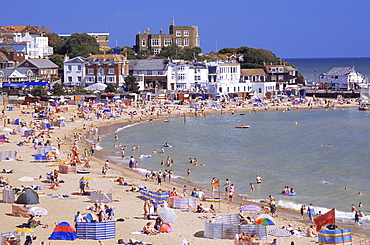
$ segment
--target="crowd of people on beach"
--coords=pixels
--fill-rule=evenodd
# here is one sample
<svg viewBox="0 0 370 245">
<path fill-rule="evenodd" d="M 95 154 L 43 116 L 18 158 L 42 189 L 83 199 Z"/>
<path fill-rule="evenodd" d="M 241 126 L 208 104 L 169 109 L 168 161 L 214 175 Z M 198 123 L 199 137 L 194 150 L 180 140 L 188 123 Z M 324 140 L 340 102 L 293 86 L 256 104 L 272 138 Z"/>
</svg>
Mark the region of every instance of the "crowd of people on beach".
<svg viewBox="0 0 370 245">
<path fill-rule="evenodd" d="M 78 107 L 79 114 L 70 117 L 69 121 L 74 122 L 78 119 L 84 120 L 82 124 L 83 132 L 74 132 L 71 141 L 71 149 L 66 150 L 60 138 L 53 138 L 53 131 L 44 124 L 49 124 L 57 128 L 64 119 L 58 119 L 58 115 L 54 113 L 50 108 L 46 108 L 42 116 L 44 120 L 21 120 L 21 126 L 28 126 L 33 131 L 19 143 L 19 147 L 31 146 L 35 149 L 41 146 L 54 146 L 59 150 L 68 151 L 67 157 L 69 165 L 88 170 L 95 164 L 88 159 L 96 154 L 96 148 L 102 137 L 99 133 L 99 129 L 92 121 L 96 119 L 106 121 L 118 116 L 128 115 L 131 121 L 152 118 L 167 114 L 175 114 L 182 115 L 183 111 L 178 106 L 170 107 L 159 103 L 152 106 L 138 103 L 133 105 L 137 108 L 137 112 L 130 112 L 123 104 L 110 104 L 106 106 L 97 106 L 87 103 L 81 103 Z M 174 172 L 170 167 L 174 165 L 176 160 L 169 156 L 160 164 L 169 168 L 156 171 L 150 171 L 145 174 L 145 180 L 151 181 L 160 187 L 159 193 L 165 189 L 163 182 L 173 183 Z M 159 205 L 154 199 L 144 201 L 144 222 L 143 233 L 153 235 L 159 234 L 162 221 L 156 217 L 154 225 L 150 220 L 154 219 L 150 214 L 157 214 Z M 206 195 L 207 190 L 195 186 L 189 192 L 191 197 L 199 198 L 198 203 L 193 211 L 197 213 L 209 213 L 215 215 L 218 211 L 215 205 L 211 204 L 207 208 L 203 203 L 199 203 Z M 96 222 L 100 222 L 114 219 L 114 207 L 101 203 L 96 203 L 87 210 L 98 216 Z M 126 158 L 127 147 L 121 143 L 117 132 L 114 136 L 114 145 L 119 149 L 121 159 L 128 160 L 129 167 L 135 170 L 139 169 L 139 163 L 134 156 Z M 311 226 L 305 231 L 298 227 L 294 230 L 290 224 L 285 229 L 292 232 L 306 232 L 307 236 L 316 236 L 313 226 L 314 208 L 311 203 L 307 208 L 303 207 L 302 216 L 307 212 Z M 263 211 L 277 218 L 277 213 L 275 197 L 270 195 L 266 205 L 263 205 Z M 231 204 L 235 193 L 235 184 L 226 179 L 224 185 L 224 195 Z M 50 172 L 51 180 L 50 188 L 56 190 L 60 184 L 59 171 L 56 169 Z M 184 197 L 188 196 L 188 186 L 184 185 L 182 191 L 177 191 L 176 187 L 169 188 L 170 196 L 179 196 Z M 87 193 L 90 188 L 89 183 L 83 177 L 77 182 L 81 194 Z M 74 218 L 75 228 L 78 222 L 95 222 L 78 211 Z M 106 177 L 111 171 L 110 161 L 106 160 L 101 167 L 101 175 Z M 211 195 L 213 196 L 220 190 L 220 183 L 214 177 L 211 183 Z M 0 184 L 6 187 L 16 189 L 20 193 L 23 188 L 13 187 L 7 178 L 0 177 Z M 90 137 L 95 141 L 80 154 L 79 143 L 86 143 Z M 152 152 L 152 154 L 162 154 L 168 148 L 173 147 L 166 141 L 161 148 Z M 240 233 L 240 239 L 256 242 L 260 239 L 254 235 L 250 236 Z M 57 154 L 50 154 L 46 160 L 51 163 L 61 160 L 61 156 Z M 32 227 L 40 225 L 40 221 L 31 216 L 27 223 Z M 205 166 L 199 163 L 197 158 L 190 157 L 187 163 L 197 166 Z M 319 103 L 325 103 L 321 99 L 310 101 L 302 101 L 300 105 Z M 255 222 L 249 217 L 243 218 L 243 224 L 252 224 Z M 136 144 L 131 149 L 134 155 L 140 151 L 140 146 Z M 117 181 L 119 185 L 127 184 L 125 177 L 119 177 Z M 284 105 L 285 101 L 276 101 L 272 104 L 277 108 Z M 361 217 L 361 211 L 354 210 L 356 223 Z M 257 173 L 256 178 L 256 185 L 262 184 L 262 177 Z M 186 175 L 190 178 L 192 173 L 187 164 Z M 255 183 L 250 183 L 251 192 L 255 191 Z M 293 189 L 286 186 L 285 190 L 290 193 L 294 193 Z M 221 107 L 227 108 L 231 104 L 223 103 Z M 4 126 L 14 121 L 4 120 Z M 3 174 L 13 174 L 9 171 L 4 169 Z M 264 99 L 261 103 L 265 103 L 268 109 L 268 101 Z M 10 135 L 16 135 L 17 131 L 13 130 Z M 140 110 L 141 106 L 145 106 L 146 110 Z M 276 238 L 272 244 L 277 244 Z M 200 116 L 205 114 L 196 112 Z M 104 111 L 109 108 L 110 112 Z M 68 106 L 64 109 L 68 111 Z M 168 205 L 164 202 L 163 206 Z"/>
</svg>

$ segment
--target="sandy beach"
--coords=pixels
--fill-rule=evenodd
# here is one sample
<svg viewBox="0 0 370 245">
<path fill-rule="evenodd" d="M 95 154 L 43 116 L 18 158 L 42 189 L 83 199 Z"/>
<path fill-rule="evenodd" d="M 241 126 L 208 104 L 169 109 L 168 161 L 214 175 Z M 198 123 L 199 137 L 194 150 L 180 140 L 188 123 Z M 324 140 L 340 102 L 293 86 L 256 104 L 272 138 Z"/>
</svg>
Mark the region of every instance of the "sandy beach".
<svg viewBox="0 0 370 245">
<path fill-rule="evenodd" d="M 90 189 L 112 194 L 114 202 L 107 205 L 114 207 L 114 221 L 122 217 L 124 222 L 116 222 L 116 239 L 104 240 L 104 244 L 117 244 L 118 238 L 126 242 L 132 239 L 158 245 L 163 244 L 181 244 L 185 238 L 190 244 L 234 244 L 233 240 L 208 239 L 203 237 L 204 231 L 205 216 L 210 217 L 211 213 L 198 213 L 175 209 L 178 218 L 175 223 L 171 225 L 173 232 L 154 235 L 131 234 L 141 230 L 148 221 L 143 219 L 143 212 L 144 200 L 139 198 L 140 193 L 130 191 L 132 187 L 143 186 L 153 190 L 170 190 L 174 187 L 181 191 L 181 187 L 165 182 L 160 187 L 153 181 L 146 181 L 144 176 L 130 169 L 111 163 L 106 175 L 102 174 L 102 168 L 105 164 L 105 159 L 99 158 L 103 155 L 97 150 L 95 156 L 88 156 L 91 165 L 89 177 L 95 177 L 95 182 L 89 183 Z M 38 191 L 40 198 L 40 204 L 34 205 L 47 209 L 49 214 L 36 218 L 49 228 L 38 227 L 34 228 L 37 238 L 32 244 L 39 244 L 43 241 L 48 244 L 48 239 L 57 223 L 65 221 L 73 225 L 75 212 L 85 213 L 89 207 L 95 205 L 90 200 L 89 196 L 74 195 L 79 192 L 79 179 L 86 175 L 76 174 L 59 174 L 59 179 L 64 181 L 56 189 L 50 189 L 50 184 L 42 182 L 46 179 L 46 175 L 59 167 L 57 166 L 46 166 L 50 163 L 40 162 L 35 162 L 33 155 L 37 153 L 31 142 L 22 146 L 16 145 L 25 140 L 22 133 L 10 134 L 10 130 L 17 132 L 21 125 L 5 124 L 1 123 L 0 131 L 9 138 L 9 143 L 3 143 L 0 148 L 1 151 L 17 151 L 21 161 L 13 160 L 0 161 L 1 169 L 14 170 L 11 174 L 4 173 L 0 174 L 5 179 L 7 179 L 12 187 L 18 187 L 32 185 L 42 186 L 42 190 Z M 153 120 L 166 118 L 158 113 L 159 109 L 155 107 L 155 113 L 137 113 L 137 115 L 129 115 L 134 111 L 140 111 L 140 107 L 128 106 L 120 117 L 107 119 L 96 119 L 95 114 L 89 113 L 89 120 L 78 117 L 77 106 L 72 105 L 68 106 L 62 105 L 60 113 L 52 113 L 66 122 L 66 127 L 55 127 L 50 132 L 50 137 L 45 135 L 44 141 L 51 140 L 51 145 L 57 147 L 59 137 L 61 145 L 59 156 L 61 160 L 67 160 L 73 146 L 75 133 L 89 136 L 91 129 L 99 128 L 99 134 L 113 133 L 116 128 L 115 124 L 145 122 Z M 0 228 L 1 233 L 13 231 L 21 224 L 27 222 L 27 218 L 12 216 L 12 204 L 0 202 L 0 213 L 1 217 Z M 271 110 L 288 110 L 288 104 L 279 104 L 279 106 L 270 103 L 263 108 L 250 104 L 234 107 L 227 105 L 221 110 L 214 110 L 209 107 L 205 107 L 204 113 L 223 113 L 268 111 L 266 106 Z M 301 223 L 297 217 L 297 212 L 278 209 L 279 216 L 275 219 L 277 225 L 267 227 L 268 230 L 279 228 L 292 224 L 293 228 L 300 228 L 305 231 L 309 226 L 307 218 Z M 30 123 L 33 119 L 34 108 L 23 105 L 11 111 L 4 107 L 3 119 L 27 121 L 27 128 L 31 129 Z M 240 200 L 236 198 L 235 202 L 229 206 L 226 201 L 215 204 L 217 216 L 227 214 L 237 214 Z M 292 236 L 284 238 L 278 238 L 278 244 L 289 244 L 293 241 L 297 244 L 317 244 L 317 237 Z M 178 113 L 166 114 L 166 116 L 180 116 L 184 113 L 190 116 L 195 114 L 195 110 L 186 105 L 172 107 Z M 98 241 L 78 239 L 74 241 L 61 241 L 53 240 L 51 244 L 98 244 Z M 353 244 L 370 244 L 370 240 L 366 235 L 359 233 L 353 233 Z M 79 156 L 83 156 L 84 149 L 90 148 L 91 144 L 82 139 L 77 142 Z M 358 106 L 356 102 L 351 103 L 335 104 L 336 109 L 344 109 L 348 107 Z M 290 106 L 289 109 L 307 110 L 310 108 L 306 105 Z M 35 179 L 30 182 L 22 182 L 17 180 L 25 175 Z M 116 180 L 120 177 L 124 177 L 129 186 L 119 185 Z M 312 103 L 312 109 L 325 108 L 325 103 Z M 259 212 L 244 212 L 244 216 L 253 216 Z M 263 242 L 271 243 L 274 237 L 268 235 L 268 240 Z M 36 135 L 45 130 L 35 128 Z M 209 207 L 210 202 L 202 202 L 205 207 Z M 76 169 L 82 169 L 83 165 L 78 164 Z M 129 160 L 125 158 L 121 161 L 125 164 Z M 190 196 L 191 186 L 187 188 Z M 250 204 L 246 201 L 241 202 L 245 204 Z M 153 224 L 155 220 L 150 220 Z M 354 231 L 354 227 L 349 227 Z M 23 243 L 25 239 L 21 237 Z M 55 108 L 50 109 L 54 112 Z"/>
</svg>

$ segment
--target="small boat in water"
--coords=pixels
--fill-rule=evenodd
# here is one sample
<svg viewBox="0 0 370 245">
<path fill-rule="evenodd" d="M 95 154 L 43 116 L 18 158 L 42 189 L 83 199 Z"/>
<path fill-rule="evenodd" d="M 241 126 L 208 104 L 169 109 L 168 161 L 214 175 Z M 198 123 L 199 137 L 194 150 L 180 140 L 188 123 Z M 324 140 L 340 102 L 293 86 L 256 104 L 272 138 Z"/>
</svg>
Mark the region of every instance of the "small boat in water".
<svg viewBox="0 0 370 245">
<path fill-rule="evenodd" d="M 236 126 L 236 128 L 250 128 L 250 126 L 248 125 L 238 125 L 240 126 Z"/>
<path fill-rule="evenodd" d="M 364 111 L 368 111 L 369 109 L 366 104 L 367 103 L 362 103 L 360 104 L 358 109 Z"/>
</svg>

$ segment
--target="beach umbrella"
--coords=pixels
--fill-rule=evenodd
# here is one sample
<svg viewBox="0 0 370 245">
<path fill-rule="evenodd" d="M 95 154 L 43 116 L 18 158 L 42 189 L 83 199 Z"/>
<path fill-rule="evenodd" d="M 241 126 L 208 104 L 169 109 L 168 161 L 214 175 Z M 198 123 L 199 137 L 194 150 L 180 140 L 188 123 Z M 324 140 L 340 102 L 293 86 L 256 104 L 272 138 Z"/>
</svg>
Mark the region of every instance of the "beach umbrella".
<svg viewBox="0 0 370 245">
<path fill-rule="evenodd" d="M 270 225 L 275 225 L 275 221 L 274 220 L 270 215 L 266 214 L 260 214 L 253 216 L 253 220 L 254 219 L 256 224 L 269 226 Z"/>
<path fill-rule="evenodd" d="M 20 178 L 19 177 L 18 181 L 27 182 L 34 181 L 34 178 L 28 176 L 24 176 Z"/>
<path fill-rule="evenodd" d="M 256 205 L 245 205 L 239 208 L 241 209 L 239 210 L 244 211 L 260 211 L 261 209 L 262 208 Z"/>
<path fill-rule="evenodd" d="M 287 237 L 292 235 L 291 232 L 288 231 L 284 229 L 280 229 L 281 228 L 277 229 L 274 229 L 269 231 L 268 234 L 269 235 L 279 237 Z"/>
<path fill-rule="evenodd" d="M 94 213 L 83 213 L 82 216 L 91 221 L 98 221 L 99 219 L 99 217 Z"/>
<path fill-rule="evenodd" d="M 39 207 L 31 207 L 27 210 L 27 214 L 33 215 L 36 216 L 47 215 L 48 213 L 48 212 L 45 208 Z"/>
<path fill-rule="evenodd" d="M 95 180 L 95 178 L 93 177 L 84 177 L 81 179 L 87 182 L 94 182 Z"/>
<path fill-rule="evenodd" d="M 16 235 L 22 235 L 27 236 L 35 234 L 36 232 L 29 228 L 20 228 L 14 231 Z"/>
<path fill-rule="evenodd" d="M 162 220 L 163 223 L 175 223 L 178 217 L 176 213 L 175 213 L 173 209 L 167 207 L 163 207 L 158 214 L 158 215 Z"/>
</svg>

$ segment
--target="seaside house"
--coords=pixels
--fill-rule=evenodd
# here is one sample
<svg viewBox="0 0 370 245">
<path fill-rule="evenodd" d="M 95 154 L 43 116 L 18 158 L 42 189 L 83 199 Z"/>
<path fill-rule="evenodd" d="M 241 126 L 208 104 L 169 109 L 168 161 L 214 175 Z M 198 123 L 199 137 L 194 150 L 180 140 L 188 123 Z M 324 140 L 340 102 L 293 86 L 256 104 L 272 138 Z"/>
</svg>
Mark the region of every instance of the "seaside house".
<svg viewBox="0 0 370 245">
<path fill-rule="evenodd" d="M 276 82 L 274 81 L 268 81 L 268 78 L 266 72 L 261 68 L 255 68 L 251 69 L 241 69 L 240 83 L 246 84 L 243 86 L 246 86 L 247 90 L 246 92 L 252 92 L 257 93 L 257 95 L 261 98 L 265 97 L 267 92 L 274 93 L 276 90 Z"/>
<path fill-rule="evenodd" d="M 207 82 L 208 71 L 206 65 L 207 64 L 195 62 L 187 62 L 183 60 L 172 60 L 168 65 L 168 86 L 169 90 L 178 92 L 183 91 L 189 91 L 198 92 L 203 91 L 206 86 Z"/>
<path fill-rule="evenodd" d="M 53 54 L 53 48 L 48 45 L 48 37 L 43 37 L 41 33 L 35 34 L 31 34 L 27 32 L 23 33 L 12 33 L 13 37 L 13 41 L 6 41 L 3 39 L 0 43 L 0 47 L 12 47 L 18 52 L 22 52 L 26 54 L 26 58 L 45 58 Z"/>
<path fill-rule="evenodd" d="M 85 59 L 86 60 L 85 67 L 85 76 L 80 79 L 84 81 L 84 85 L 87 86 L 97 83 L 113 84 L 117 88 L 122 87 L 124 82 L 124 78 L 129 75 L 129 62 L 127 59 L 127 57 L 121 54 L 95 54 L 97 55 L 92 55 Z M 77 66 L 78 69 L 78 63 Z"/>
<path fill-rule="evenodd" d="M 27 59 L 22 62 L 15 68 L 20 69 L 28 69 L 32 71 L 36 76 L 36 80 L 46 80 L 50 81 L 50 79 L 59 77 L 58 76 L 58 65 L 55 64 L 51 61 L 47 59 Z"/>
<path fill-rule="evenodd" d="M 284 64 L 280 64 L 282 65 L 264 65 L 264 69 L 267 75 L 269 83 L 270 82 L 276 82 L 276 91 L 282 92 L 284 91 L 296 89 L 298 88 L 298 70 L 295 68 L 291 66 L 287 66 Z"/>
<path fill-rule="evenodd" d="M 166 59 L 154 59 L 150 60 L 130 60 L 129 67 L 129 73 L 136 77 L 139 85 L 139 91 L 144 91 L 142 90 L 149 91 L 155 93 L 167 93 L 168 89 L 168 76 L 167 78 L 168 66 L 170 61 Z"/>
<path fill-rule="evenodd" d="M 1 48 L 0 49 L 0 69 L 5 69 L 9 68 L 12 69 L 16 67 L 21 62 L 25 60 L 25 54 L 22 52 L 18 52 L 12 47 L 3 47 Z"/>
<path fill-rule="evenodd" d="M 64 61 L 64 85 L 69 87 L 80 86 L 85 87 L 86 71 L 85 67 L 86 67 L 87 62 L 86 58 L 80 57 L 76 57 L 71 59 L 70 60 L 68 56 L 65 56 Z"/>
<path fill-rule="evenodd" d="M 5 87 L 17 87 L 18 84 L 23 84 L 29 82 L 33 82 L 37 81 L 37 77 L 35 73 L 33 73 L 31 69 L 0 69 L 0 84 L 2 88 Z"/>
<path fill-rule="evenodd" d="M 354 67 L 334 67 L 326 73 L 319 74 L 319 81 L 322 89 L 341 90 L 354 90 L 362 88 L 366 86 L 365 81 L 365 77 L 361 74 L 355 71 Z"/>
<path fill-rule="evenodd" d="M 228 95 L 234 93 L 247 92 L 247 87 L 240 83 L 240 63 L 230 62 L 216 61 L 218 62 L 211 62 L 207 63 L 208 71 L 208 82 L 207 87 L 208 91 L 214 95 L 218 94 L 219 95 Z"/>
</svg>

